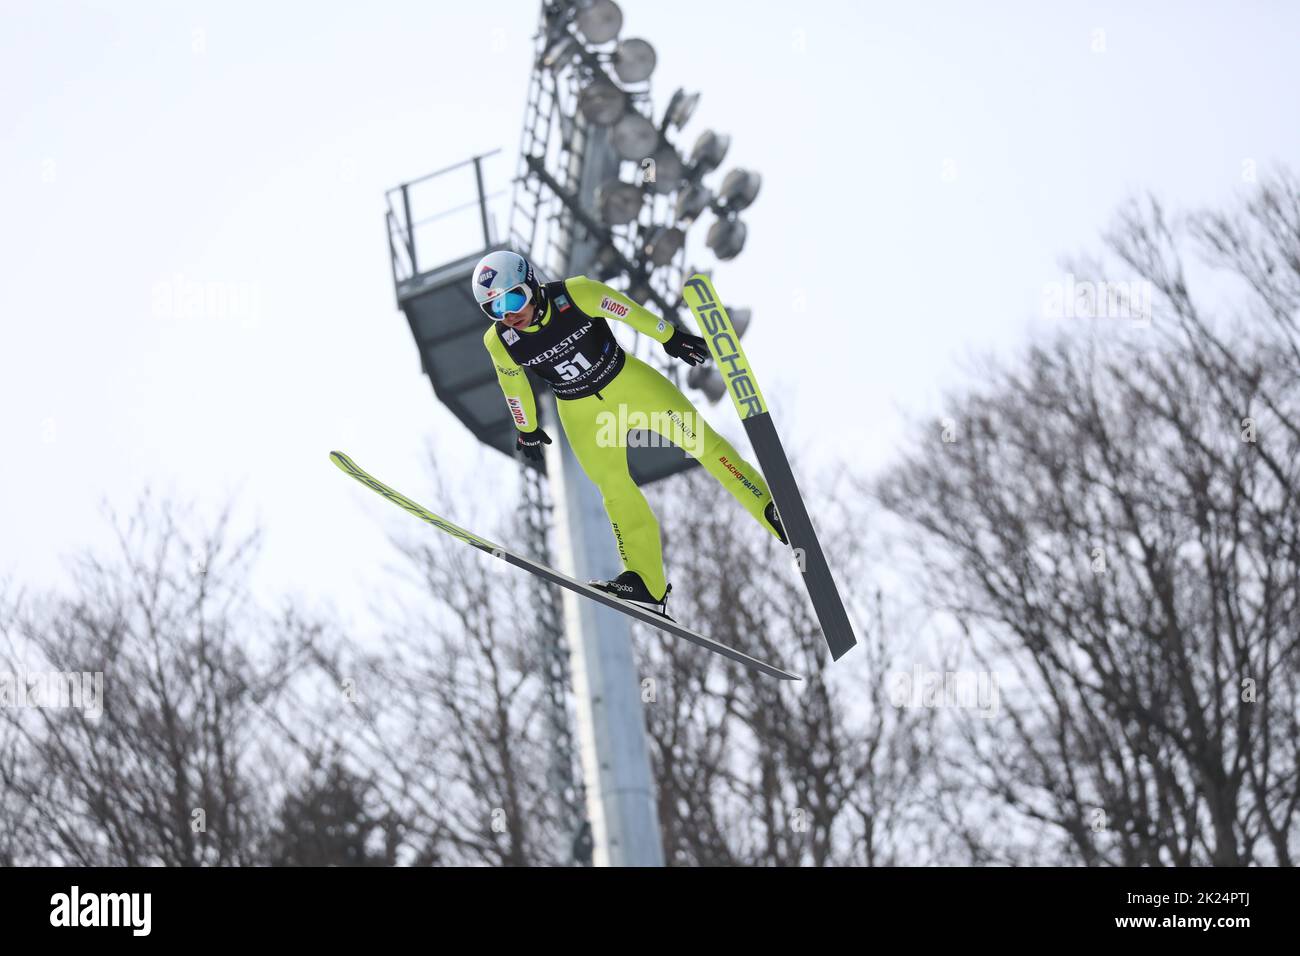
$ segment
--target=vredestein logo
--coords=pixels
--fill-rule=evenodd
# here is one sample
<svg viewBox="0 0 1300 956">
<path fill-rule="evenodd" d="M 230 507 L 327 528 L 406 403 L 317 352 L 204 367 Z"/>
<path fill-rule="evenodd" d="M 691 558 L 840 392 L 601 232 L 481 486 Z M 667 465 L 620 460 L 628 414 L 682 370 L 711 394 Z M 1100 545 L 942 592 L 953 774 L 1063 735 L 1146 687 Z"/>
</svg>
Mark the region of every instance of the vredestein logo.
<svg viewBox="0 0 1300 956">
<path fill-rule="evenodd" d="M 725 364 L 727 368 L 726 381 L 743 419 L 766 411 L 746 362 L 732 333 L 731 324 L 710 292 L 710 282 L 691 277 L 686 283 L 688 287 L 694 288 L 701 301 L 693 307 L 701 322 L 701 326 L 711 343 L 713 354 L 720 367 Z"/>
<path fill-rule="evenodd" d="M 577 340 L 585 335 L 593 327 L 590 321 L 566 337 L 554 346 L 542 353 L 524 362 L 525 365 L 532 366 L 545 362 L 568 350 Z"/>
</svg>

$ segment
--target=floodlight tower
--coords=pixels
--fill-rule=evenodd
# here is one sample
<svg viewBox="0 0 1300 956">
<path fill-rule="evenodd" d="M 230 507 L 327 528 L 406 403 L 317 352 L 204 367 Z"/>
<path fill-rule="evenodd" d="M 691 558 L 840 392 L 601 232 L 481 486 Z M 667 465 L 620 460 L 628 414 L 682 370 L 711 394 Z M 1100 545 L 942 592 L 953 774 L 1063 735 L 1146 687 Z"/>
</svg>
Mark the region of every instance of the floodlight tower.
<svg viewBox="0 0 1300 956">
<path fill-rule="evenodd" d="M 512 456 L 516 429 L 503 408 L 493 366 L 482 348 L 483 318 L 471 295 L 470 278 L 479 256 L 494 248 L 510 248 L 527 256 L 544 280 L 584 274 L 609 283 L 678 326 L 683 278 L 701 268 L 685 269 L 686 232 L 706 210 L 716 214 L 704 243 L 719 260 L 735 258 L 745 246 L 746 228 L 738 214 L 753 202 L 761 182 L 757 173 L 733 169 L 715 191 L 702 183 L 728 152 L 729 137 L 705 130 L 686 157 L 672 141 L 691 118 L 700 96 L 677 90 L 659 122 L 653 119 L 649 80 L 655 66 L 655 49 L 643 39 L 619 39 L 623 13 L 612 0 L 553 0 L 543 3 L 506 238 L 497 235 L 483 178 L 487 154 L 389 191 L 387 221 L 397 299 L 411 326 L 426 371 L 440 400 L 484 443 Z M 549 710 L 548 730 L 556 739 L 552 781 L 566 805 L 585 799 L 585 816 L 572 812 L 575 861 L 604 865 L 662 866 L 663 858 L 638 675 L 633 659 L 629 618 L 599 604 L 545 587 L 541 632 Z M 552 438 L 544 467 L 524 462 L 523 534 L 530 554 L 582 580 L 614 577 L 618 572 L 615 543 L 598 491 L 582 472 L 558 422 L 554 395 L 527 371 Z M 685 388 L 714 403 L 726 392 L 717 369 L 698 365 L 682 376 L 656 344 L 612 322 L 623 346 Z M 467 211 L 482 228 L 481 244 L 430 269 L 415 232 L 435 223 L 440 241 L 450 232 L 445 216 Z M 628 439 L 627 455 L 631 476 L 642 486 L 697 465 L 680 449 Z M 412 193 L 471 170 L 478 200 L 423 220 L 412 207 Z M 583 782 L 570 780 L 566 697 L 570 678 Z M 739 332 L 749 325 L 750 310 L 728 306 Z"/>
<path fill-rule="evenodd" d="M 678 325 L 687 228 L 708 208 L 718 216 L 706 243 L 722 260 L 732 258 L 743 249 L 746 228 L 737 214 L 756 197 L 761 181 L 756 173 L 734 170 L 715 194 L 701 180 L 722 162 L 730 139 L 706 130 L 687 162 L 670 139 L 692 116 L 700 96 L 677 91 L 659 123 L 653 119 L 649 82 L 657 61 L 653 47 L 643 39 L 620 39 L 624 15 L 613 0 L 543 3 L 509 233 L 510 244 L 555 278 L 586 274 L 615 286 Z M 577 723 L 597 864 L 660 865 L 662 857 L 637 674 L 632 656 L 628 620 L 612 610 L 565 593 L 567 630 L 572 658 Z M 558 548 L 564 570 L 580 578 L 608 578 L 620 571 L 609 526 L 598 491 L 586 480 L 566 440 L 549 447 L 547 469 L 556 502 Z M 629 349 L 680 384 L 678 370 L 653 343 L 638 336 Z M 684 383 L 716 401 L 725 390 L 716 369 L 694 368 Z M 635 455 L 629 460 L 641 485 L 695 464 L 680 453 L 652 474 L 639 474 Z M 554 399 L 547 391 L 543 402 L 552 422 L 556 422 Z M 747 326 L 748 309 L 732 312 Z"/>
</svg>

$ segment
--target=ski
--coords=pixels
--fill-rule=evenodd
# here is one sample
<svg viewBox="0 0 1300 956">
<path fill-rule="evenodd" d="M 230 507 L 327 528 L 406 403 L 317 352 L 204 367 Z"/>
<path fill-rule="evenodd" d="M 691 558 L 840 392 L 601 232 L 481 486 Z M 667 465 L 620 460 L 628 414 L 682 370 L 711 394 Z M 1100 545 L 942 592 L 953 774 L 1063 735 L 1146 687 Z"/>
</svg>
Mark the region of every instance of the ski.
<svg viewBox="0 0 1300 956">
<path fill-rule="evenodd" d="M 561 572 L 517 554 L 472 533 L 435 514 L 369 475 L 342 452 L 332 451 L 329 458 L 344 472 L 409 513 L 470 546 L 576 593 L 622 612 L 634 618 L 764 674 L 786 680 L 800 680 L 798 676 L 747 655 L 673 622 L 578 581 Z"/>
<path fill-rule="evenodd" d="M 709 278 L 696 273 L 685 282 L 682 299 L 690 306 L 717 367 L 724 379 L 776 503 L 777 509 L 833 658 L 837 661 L 857 643 L 842 600 L 818 540 L 783 447 L 753 371 L 742 349 L 739 337 Z"/>
</svg>

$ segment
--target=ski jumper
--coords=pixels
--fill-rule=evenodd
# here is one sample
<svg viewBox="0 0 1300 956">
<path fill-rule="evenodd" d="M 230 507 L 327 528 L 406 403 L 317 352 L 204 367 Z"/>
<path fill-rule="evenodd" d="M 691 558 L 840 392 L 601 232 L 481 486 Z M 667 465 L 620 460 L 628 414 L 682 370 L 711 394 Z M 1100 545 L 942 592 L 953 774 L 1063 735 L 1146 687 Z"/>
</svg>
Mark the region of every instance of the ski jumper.
<svg viewBox="0 0 1300 956">
<path fill-rule="evenodd" d="M 621 348 L 606 321 L 613 317 L 661 343 L 672 337 L 675 328 L 621 293 L 584 275 L 545 284 L 545 308 L 528 328 L 516 330 L 496 321 L 483 336 L 517 431 L 530 432 L 539 426 L 534 396 L 523 369 L 527 368 L 544 380 L 556 395 L 560 422 L 583 470 L 600 491 L 624 569 L 637 572 L 653 595 L 662 596 L 666 589 L 659 524 L 628 470 L 626 434 L 630 428 L 650 428 L 690 454 L 775 538 L 781 538 L 763 516 L 772 496 L 760 472 L 705 421 L 683 393 L 664 375 Z"/>
</svg>

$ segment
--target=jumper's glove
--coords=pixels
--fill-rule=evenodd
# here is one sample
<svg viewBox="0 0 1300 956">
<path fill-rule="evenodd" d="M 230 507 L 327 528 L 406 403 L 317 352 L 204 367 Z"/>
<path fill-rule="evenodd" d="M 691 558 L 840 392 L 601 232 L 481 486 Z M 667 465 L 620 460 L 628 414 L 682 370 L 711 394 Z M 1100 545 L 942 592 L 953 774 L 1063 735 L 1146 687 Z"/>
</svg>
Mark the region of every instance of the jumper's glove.
<svg viewBox="0 0 1300 956">
<path fill-rule="evenodd" d="M 662 344 L 665 351 L 671 357 L 680 359 L 693 366 L 699 365 L 709 357 L 705 339 L 684 331 L 678 328 L 670 339 Z"/>
<path fill-rule="evenodd" d="M 516 450 L 521 451 L 527 459 L 540 463 L 544 458 L 544 453 L 541 446 L 545 444 L 549 445 L 553 442 L 543 429 L 539 427 L 529 432 L 521 432 L 517 434 Z"/>
</svg>

